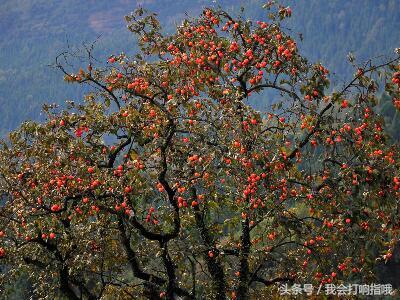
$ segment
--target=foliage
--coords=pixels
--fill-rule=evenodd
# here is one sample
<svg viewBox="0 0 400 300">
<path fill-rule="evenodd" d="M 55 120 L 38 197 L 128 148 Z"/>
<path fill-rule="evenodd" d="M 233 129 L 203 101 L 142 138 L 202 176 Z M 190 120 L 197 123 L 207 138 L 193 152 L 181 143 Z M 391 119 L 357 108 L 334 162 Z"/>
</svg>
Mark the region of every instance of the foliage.
<svg viewBox="0 0 400 300">
<path fill-rule="evenodd" d="M 88 65 L 76 71 L 68 69 L 69 53 L 57 57 L 56 65 L 64 74 L 67 82 L 94 87 L 82 103 L 69 102 L 67 109 L 45 106 L 47 119 L 44 123 L 26 122 L 3 142 L 0 149 L 1 189 L 10 197 L 1 209 L 1 258 L 10 270 L 1 278 L 5 284 L 24 270 L 35 285 L 35 293 L 42 298 L 67 297 L 73 299 L 188 298 L 243 299 L 273 295 L 277 284 L 284 282 L 332 283 L 373 281 L 375 260 L 389 260 L 398 241 L 399 153 L 397 145 L 388 142 L 381 117 L 375 112 L 377 84 L 373 78 L 380 72 L 396 107 L 399 96 L 399 56 L 387 61 L 360 66 L 353 79 L 340 90 L 329 93 L 329 71 L 320 64 L 309 64 L 299 51 L 295 40 L 282 30 L 281 22 L 292 14 L 291 8 L 268 3 L 263 7 L 268 11 L 269 20 L 256 22 L 234 17 L 224 10 L 207 8 L 198 18 L 184 20 L 174 33 L 164 34 L 156 17 L 141 9 L 126 17 L 129 30 L 138 35 L 141 52 L 131 58 L 123 53 L 109 57 L 107 67 L 97 67 L 88 48 Z M 281 100 L 265 113 L 258 112 L 247 103 L 251 98 L 265 90 L 279 91 Z"/>
<path fill-rule="evenodd" d="M 84 91 L 77 86 L 71 85 L 65 86 L 59 73 L 48 66 L 54 62 L 54 57 L 61 51 L 97 40 L 95 57 L 102 58 L 109 53 L 119 52 L 123 49 L 128 54 L 133 54 L 137 48 L 127 33 L 123 19 L 124 14 L 135 9 L 138 5 L 142 5 L 150 10 L 159 13 L 158 17 L 167 31 L 174 31 L 174 25 L 188 14 L 194 16 L 199 13 L 204 5 L 220 5 L 230 11 L 238 11 L 240 6 L 246 6 L 246 16 L 252 19 L 264 19 L 263 11 L 259 9 L 263 1 L 259 0 L 244 1 L 240 0 L 203 0 L 189 1 L 185 0 L 139 1 L 128 0 L 98 1 L 91 0 L 85 1 L 75 0 L 61 1 L 39 0 L 32 1 L 18 0 L 3 0 L 0 4 L 1 11 L 0 26 L 0 91 L 0 136 L 5 137 L 8 131 L 15 129 L 23 121 L 28 119 L 38 121 L 44 119 L 40 113 L 43 102 L 63 104 L 65 99 L 82 99 Z M 293 34 L 303 33 L 304 40 L 297 45 L 311 61 L 320 60 L 322 64 L 335 72 L 333 87 L 350 78 L 353 71 L 344 59 L 351 50 L 361 61 L 387 53 L 386 51 L 399 46 L 400 30 L 393 30 L 400 27 L 400 2 L 395 0 L 379 1 L 372 0 L 358 1 L 334 0 L 329 1 L 309 0 L 307 1 L 285 1 L 285 5 L 293 6 L 293 16 L 285 26 L 293 30 Z M 274 98 L 264 97 L 255 103 L 258 110 L 264 109 Z"/>
</svg>

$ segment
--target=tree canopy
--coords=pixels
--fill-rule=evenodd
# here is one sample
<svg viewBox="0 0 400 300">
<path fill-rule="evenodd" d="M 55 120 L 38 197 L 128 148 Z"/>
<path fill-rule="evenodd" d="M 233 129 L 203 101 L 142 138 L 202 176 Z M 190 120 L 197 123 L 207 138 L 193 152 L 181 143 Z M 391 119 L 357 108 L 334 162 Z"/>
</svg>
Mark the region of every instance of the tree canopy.
<svg viewBox="0 0 400 300">
<path fill-rule="evenodd" d="M 276 295 L 278 284 L 285 282 L 316 283 L 373 282 L 376 260 L 389 261 L 398 241 L 400 169 L 398 145 L 392 143 L 383 128 L 384 120 L 375 109 L 379 84 L 383 85 L 391 98 L 393 109 L 400 109 L 400 54 L 382 61 L 370 60 L 356 70 L 353 79 L 339 90 L 329 92 L 329 71 L 321 64 L 311 64 L 299 53 L 296 42 L 280 25 L 291 13 L 291 9 L 271 3 L 264 5 L 268 18 L 262 21 L 253 21 L 233 16 L 224 10 L 207 8 L 198 18 L 184 20 L 173 34 L 164 34 L 155 15 L 140 9 L 126 17 L 129 30 L 138 36 L 141 52 L 131 58 L 123 53 L 110 56 L 107 67 L 97 67 L 90 48 L 87 49 L 87 65 L 76 71 L 68 69 L 69 53 L 64 53 L 57 57 L 56 66 L 64 73 L 66 82 L 90 86 L 92 90 L 81 103 L 69 102 L 66 109 L 45 105 L 46 123 L 26 122 L 1 143 L 0 154 L 1 187 L 5 199 L 0 211 L 0 257 L 7 270 L 2 282 L 12 281 L 19 272 L 26 272 L 35 286 L 35 293 L 42 298 L 66 297 L 70 299 L 133 299 L 137 298 L 238 299 Z M 252 108 L 248 101 L 263 91 L 273 91 L 277 99 L 269 111 L 262 113 Z"/>
</svg>

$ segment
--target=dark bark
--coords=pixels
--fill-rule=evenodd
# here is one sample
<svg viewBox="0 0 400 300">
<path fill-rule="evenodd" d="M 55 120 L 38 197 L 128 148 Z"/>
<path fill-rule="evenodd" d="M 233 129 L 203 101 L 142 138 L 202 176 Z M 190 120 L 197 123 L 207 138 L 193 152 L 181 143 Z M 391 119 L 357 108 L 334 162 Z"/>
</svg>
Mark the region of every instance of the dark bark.
<svg viewBox="0 0 400 300">
<path fill-rule="evenodd" d="M 69 299 L 77 300 L 82 299 L 76 295 L 74 291 L 70 285 L 69 280 L 68 269 L 65 267 L 63 267 L 60 271 L 60 289 L 63 294 Z"/>
<path fill-rule="evenodd" d="M 149 282 L 150 284 L 155 285 L 154 287 L 162 285 L 166 282 L 163 278 L 144 272 L 141 268 L 137 259 L 136 254 L 131 247 L 129 238 L 128 238 L 122 218 L 119 218 L 118 226 L 120 233 L 120 239 L 123 246 L 127 255 L 129 264 L 133 273 L 135 277 Z"/>
<path fill-rule="evenodd" d="M 132 142 L 132 138 L 129 136 L 127 139 L 120 144 L 118 146 L 112 153 L 110 153 L 108 158 L 109 158 L 108 162 L 106 163 L 99 164 L 99 167 L 112 168 L 114 167 L 114 164 L 117 157 L 120 152 L 128 145 Z"/>
<path fill-rule="evenodd" d="M 204 256 L 205 260 L 207 264 L 207 267 L 212 279 L 213 290 L 215 294 L 215 299 L 221 300 L 226 298 L 226 283 L 225 274 L 221 263 L 218 257 L 218 251 L 215 247 L 215 243 L 213 238 L 210 233 L 204 221 L 203 215 L 198 206 L 194 207 L 196 225 L 200 233 L 200 235 L 204 245 L 207 249 Z M 191 190 L 193 199 L 197 199 L 196 191 L 193 187 Z M 213 252 L 215 256 L 211 257 L 208 254 L 209 250 Z"/>
<path fill-rule="evenodd" d="M 249 264 L 248 259 L 250 251 L 251 244 L 250 237 L 250 233 L 249 220 L 247 216 L 246 219 L 242 221 L 242 227 L 241 244 L 239 258 L 240 262 L 240 266 L 239 285 L 237 291 L 237 299 L 240 300 L 245 299 L 249 299 L 248 291 L 249 287 Z"/>
<path fill-rule="evenodd" d="M 167 243 L 168 242 L 162 242 L 161 241 L 160 246 L 162 250 L 162 254 L 161 254 L 168 278 L 168 282 L 166 294 L 168 299 L 174 299 L 174 291 L 176 287 L 176 281 L 175 266 L 168 252 Z"/>
<path fill-rule="evenodd" d="M 145 292 L 149 297 L 151 299 L 155 299 L 153 295 L 159 295 L 161 290 L 162 286 L 168 283 L 167 287 L 167 294 L 168 298 L 173 299 L 174 295 L 175 294 L 179 296 L 185 297 L 188 299 L 193 299 L 189 292 L 179 287 L 176 281 L 175 266 L 171 258 L 168 253 L 166 242 L 160 240 L 160 245 L 163 251 L 162 256 L 163 262 L 165 266 L 167 273 L 168 277 L 168 281 L 167 280 L 156 275 L 151 274 L 143 271 L 136 256 L 136 254 L 131 247 L 129 238 L 126 233 L 126 229 L 122 217 L 119 218 L 118 226 L 120 233 L 120 239 L 123 246 L 127 255 L 129 264 L 133 273 L 135 277 L 145 281 L 144 287 L 145 286 L 147 290 Z"/>
</svg>

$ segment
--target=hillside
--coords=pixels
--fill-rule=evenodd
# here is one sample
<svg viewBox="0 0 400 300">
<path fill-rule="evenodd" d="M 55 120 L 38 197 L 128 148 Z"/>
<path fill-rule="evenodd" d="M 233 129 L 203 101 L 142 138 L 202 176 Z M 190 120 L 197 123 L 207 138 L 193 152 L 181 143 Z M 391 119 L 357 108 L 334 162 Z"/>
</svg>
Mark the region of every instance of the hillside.
<svg viewBox="0 0 400 300">
<path fill-rule="evenodd" d="M 160 1 L 152 0 L 81 1 L 77 0 L 61 1 L 39 0 L 35 1 L 17 0 L 3 0 L 0 4 L 0 107 L 0 136 L 4 134 L 26 119 L 40 119 L 40 110 L 43 103 L 62 103 L 67 99 L 80 99 L 84 91 L 77 86 L 66 85 L 62 79 L 62 74 L 49 66 L 54 60 L 57 54 L 71 47 L 81 46 L 83 42 L 91 43 L 98 37 L 96 45 L 96 55 L 99 60 L 105 61 L 109 54 L 124 51 L 132 54 L 135 49 L 135 40 L 126 29 L 123 16 L 139 6 L 143 6 L 150 10 L 158 13 L 162 23 L 167 30 L 187 15 L 197 15 L 205 5 L 219 5 L 229 10 L 242 5 L 246 7 L 246 14 L 261 19 L 265 13 L 260 7 L 263 1 L 259 0 L 244 1 L 238 0 L 195 0 Z M 286 27 L 296 33 L 303 33 L 304 40 L 299 44 L 304 53 L 313 60 L 320 60 L 335 72 L 336 84 L 340 84 L 342 79 L 347 78 L 352 74 L 352 70 L 346 59 L 348 52 L 353 51 L 361 60 L 383 54 L 392 54 L 393 47 L 399 47 L 400 31 L 395 29 L 400 27 L 400 2 L 393 0 L 384 1 L 366 0 L 358 0 L 348 1 L 342 0 L 322 1 L 318 0 L 298 1 L 288 0 L 284 3 L 293 7 L 293 16 Z M 260 108 L 266 105 L 259 104 Z"/>
</svg>

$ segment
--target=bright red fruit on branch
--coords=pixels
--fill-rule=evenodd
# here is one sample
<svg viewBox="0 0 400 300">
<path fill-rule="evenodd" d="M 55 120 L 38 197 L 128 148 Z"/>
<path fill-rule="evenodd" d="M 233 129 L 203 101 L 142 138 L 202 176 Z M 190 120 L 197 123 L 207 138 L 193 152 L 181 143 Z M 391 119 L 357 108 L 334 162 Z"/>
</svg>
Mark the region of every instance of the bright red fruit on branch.
<svg viewBox="0 0 400 300">
<path fill-rule="evenodd" d="M 330 92 L 329 71 L 320 64 L 309 64 L 299 51 L 295 40 L 281 26 L 281 21 L 292 14 L 291 9 L 269 3 L 269 20 L 247 22 L 222 10 L 206 9 L 200 17 L 184 21 L 173 34 L 164 35 L 155 16 L 140 9 L 126 17 L 129 29 L 139 36 L 140 54 L 132 58 L 122 54 L 110 56 L 104 67 L 97 67 L 89 54 L 88 73 L 81 69 L 75 74 L 57 60 L 57 67 L 66 74 L 65 80 L 97 87 L 81 104 L 69 103 L 69 108 L 61 112 L 45 106 L 48 121 L 42 123 L 26 122 L 0 146 L 1 189 L 9 198 L 1 208 L 0 231 L 0 258 L 11 272 L 3 279 L 12 281 L 14 275 L 23 269 L 29 275 L 39 297 L 57 298 L 62 294 L 69 299 L 229 299 L 270 299 L 280 283 L 313 283 L 315 287 L 325 283 L 374 283 L 376 262 L 390 260 L 399 239 L 400 162 L 398 145 L 392 143 L 385 132 L 383 121 L 375 109 L 378 87 L 374 79 L 378 71 L 385 71 L 385 87 L 396 107 L 400 107 L 400 57 L 359 68 L 351 82 Z M 248 103 L 264 91 L 273 91 L 277 100 L 266 112 L 255 111 Z"/>
<path fill-rule="evenodd" d="M 59 205 L 55 204 L 51 206 L 51 210 L 52 212 L 56 212 L 60 210 L 61 209 Z"/>
</svg>

